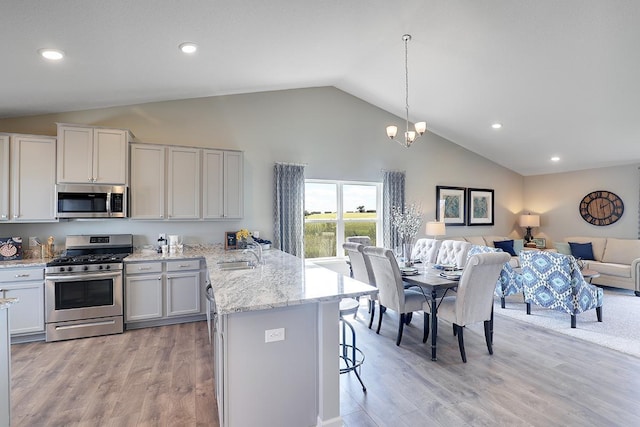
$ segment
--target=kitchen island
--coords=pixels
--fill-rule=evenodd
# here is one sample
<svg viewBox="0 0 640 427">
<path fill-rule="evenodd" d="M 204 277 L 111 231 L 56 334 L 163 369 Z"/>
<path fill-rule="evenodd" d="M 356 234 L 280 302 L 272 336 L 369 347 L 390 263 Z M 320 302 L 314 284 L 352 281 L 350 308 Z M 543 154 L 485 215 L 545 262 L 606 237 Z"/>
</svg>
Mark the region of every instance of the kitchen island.
<svg viewBox="0 0 640 427">
<path fill-rule="evenodd" d="M 251 255 L 237 251 L 225 251 L 221 249 L 206 252 L 205 257 L 215 300 L 217 319 L 214 336 L 216 391 L 221 426 L 341 426 L 339 379 L 339 302 L 342 298 L 375 294 L 377 289 L 332 271 L 277 250 L 264 251 L 262 264 L 253 269 L 224 271 L 218 267 L 218 262 L 239 259 L 251 259 Z"/>
</svg>

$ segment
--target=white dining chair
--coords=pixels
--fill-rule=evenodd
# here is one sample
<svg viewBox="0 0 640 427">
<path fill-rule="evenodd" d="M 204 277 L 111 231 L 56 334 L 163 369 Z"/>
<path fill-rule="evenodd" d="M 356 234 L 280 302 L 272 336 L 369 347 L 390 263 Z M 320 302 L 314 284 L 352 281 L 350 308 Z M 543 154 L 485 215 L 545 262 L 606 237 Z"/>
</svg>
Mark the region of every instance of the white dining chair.
<svg viewBox="0 0 640 427">
<path fill-rule="evenodd" d="M 464 347 L 463 332 L 466 325 L 482 321 L 484 322 L 484 332 L 489 354 L 493 354 L 492 344 L 493 336 L 493 295 L 498 278 L 505 263 L 509 261 L 510 255 L 504 252 L 497 252 L 493 253 L 482 253 L 471 256 L 466 264 L 459 282 L 455 296 L 442 298 L 437 310 L 437 318 L 452 323 L 454 331 L 458 338 L 460 352 L 463 362 L 466 363 L 466 356 Z M 426 312 L 430 312 L 430 306 L 427 302 L 424 308 Z"/>
<path fill-rule="evenodd" d="M 399 315 L 398 331 L 396 341 L 396 345 L 400 345 L 404 326 L 407 316 L 416 311 L 422 311 L 427 298 L 421 291 L 409 289 L 405 289 L 400 270 L 392 250 L 370 246 L 363 249 L 364 255 L 369 259 L 376 285 L 379 291 L 378 296 L 379 305 L 378 324 L 376 332 L 379 334 L 385 309 L 390 309 L 397 312 Z M 428 329 L 428 316 L 425 312 L 424 319 L 424 327 Z"/>
<path fill-rule="evenodd" d="M 359 243 L 350 243 L 348 242 L 343 244 L 343 248 L 349 259 L 351 271 L 351 277 L 372 286 L 376 286 L 374 277 L 369 260 L 365 257 L 363 251 L 366 246 Z M 375 312 L 375 302 L 377 298 L 375 295 L 369 296 L 369 314 L 370 312 L 369 328 L 371 328 Z"/>
</svg>

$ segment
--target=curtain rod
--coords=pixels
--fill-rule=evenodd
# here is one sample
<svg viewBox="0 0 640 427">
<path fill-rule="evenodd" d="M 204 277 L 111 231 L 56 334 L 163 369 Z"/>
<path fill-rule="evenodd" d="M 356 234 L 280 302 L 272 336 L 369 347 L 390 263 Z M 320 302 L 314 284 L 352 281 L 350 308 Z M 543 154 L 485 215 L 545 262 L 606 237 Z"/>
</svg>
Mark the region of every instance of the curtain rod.
<svg viewBox="0 0 640 427">
<path fill-rule="evenodd" d="M 306 163 L 297 163 L 279 162 L 275 162 L 276 165 L 283 165 L 300 166 L 308 166 L 308 164 Z"/>
</svg>

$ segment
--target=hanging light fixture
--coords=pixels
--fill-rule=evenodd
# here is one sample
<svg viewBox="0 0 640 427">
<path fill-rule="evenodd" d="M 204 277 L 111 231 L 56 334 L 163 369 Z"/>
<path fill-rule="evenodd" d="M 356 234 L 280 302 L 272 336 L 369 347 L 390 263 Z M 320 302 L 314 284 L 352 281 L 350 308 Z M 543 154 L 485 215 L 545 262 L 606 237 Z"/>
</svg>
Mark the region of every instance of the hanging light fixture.
<svg viewBox="0 0 640 427">
<path fill-rule="evenodd" d="M 404 136 L 404 140 L 398 140 L 397 142 L 407 148 L 419 137 L 423 135 L 426 131 L 426 122 L 421 122 L 415 123 L 415 131 L 409 131 L 409 106 L 408 99 L 409 95 L 408 80 L 408 43 L 412 38 L 410 34 L 406 34 L 402 36 L 405 46 L 405 99 L 406 121 L 406 126 Z M 392 140 L 396 137 L 398 130 L 397 126 L 392 125 L 386 127 L 387 135 Z"/>
</svg>

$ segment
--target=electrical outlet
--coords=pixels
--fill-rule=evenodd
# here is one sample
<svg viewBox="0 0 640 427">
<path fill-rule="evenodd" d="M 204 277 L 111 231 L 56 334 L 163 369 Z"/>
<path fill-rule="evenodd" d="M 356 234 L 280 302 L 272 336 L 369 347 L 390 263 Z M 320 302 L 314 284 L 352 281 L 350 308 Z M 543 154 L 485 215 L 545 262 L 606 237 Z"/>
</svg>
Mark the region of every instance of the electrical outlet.
<svg viewBox="0 0 640 427">
<path fill-rule="evenodd" d="M 265 343 L 273 342 L 278 341 L 283 341 L 285 338 L 285 329 L 283 328 L 279 328 L 275 329 L 265 330 Z"/>
<path fill-rule="evenodd" d="M 37 242 L 36 241 L 37 237 L 29 237 L 29 247 L 30 247 L 34 248 L 38 246 Z"/>
</svg>

